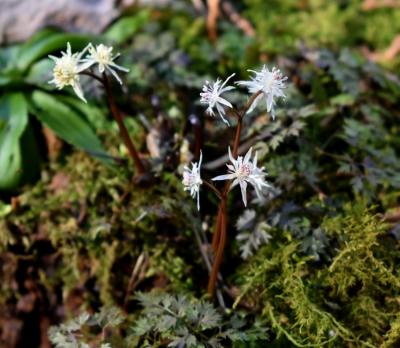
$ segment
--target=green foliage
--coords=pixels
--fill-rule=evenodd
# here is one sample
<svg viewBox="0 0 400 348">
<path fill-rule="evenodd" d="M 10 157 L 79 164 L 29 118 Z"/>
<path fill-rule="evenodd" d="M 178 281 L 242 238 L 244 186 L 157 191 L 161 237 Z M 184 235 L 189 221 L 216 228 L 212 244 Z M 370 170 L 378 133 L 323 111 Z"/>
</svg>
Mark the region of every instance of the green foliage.
<svg viewBox="0 0 400 348">
<path fill-rule="evenodd" d="M 129 184 L 131 175 L 123 160 L 118 167 L 106 167 L 82 153 L 73 153 L 62 163 L 51 163 L 41 171 L 42 180 L 17 197 L 17 203 L 0 205 L 0 232 L 1 264 L 0 304 L 12 313 L 40 291 L 41 316 L 58 317 L 61 308 L 68 314 L 80 308 L 98 308 L 104 305 L 122 306 L 128 314 L 124 322 L 116 324 L 111 336 L 102 334 L 105 323 L 92 324 L 92 315 L 82 325 L 75 319 L 74 330 L 62 325 L 53 331 L 61 344 L 71 345 L 74 338 L 82 338 L 81 345 L 123 347 L 180 345 L 254 347 L 397 347 L 400 341 L 398 251 L 398 224 L 382 223 L 380 216 L 397 209 L 400 196 L 399 115 L 400 80 L 396 75 L 369 62 L 354 50 L 317 48 L 322 43 L 332 46 L 368 44 L 373 48 L 385 48 L 395 32 L 398 10 L 359 13 L 360 2 L 286 1 L 255 1 L 238 2 L 237 7 L 257 28 L 257 38 L 248 38 L 231 24 L 219 19 L 219 38 L 214 47 L 207 38 L 205 20 L 188 12 L 168 9 L 146 10 L 120 19 L 104 34 L 108 39 L 124 44 L 123 65 L 130 67 L 126 89 L 129 101 L 121 105 L 125 115 L 140 115 L 140 119 L 151 131 L 146 140 L 160 140 L 160 158 L 148 158 L 155 178 L 154 186 L 142 188 Z M 259 163 L 265 167 L 273 187 L 262 200 L 251 196 L 246 211 L 233 191 L 230 203 L 227 251 L 221 269 L 224 298 L 227 306 L 236 301 L 230 317 L 209 303 L 198 299 L 204 292 L 208 275 L 192 233 L 201 233 L 201 251 L 207 252 L 205 240 L 213 229 L 216 204 L 213 196 L 202 190 L 200 218 L 192 201 L 182 189 L 179 174 L 180 157 L 188 155 L 181 144 L 193 144 L 194 135 L 187 115 L 196 115 L 204 126 L 203 151 L 211 161 L 227 151 L 232 128 L 220 127 L 206 117 L 196 103 L 202 82 L 236 73 L 240 79 L 249 77 L 246 70 L 266 63 L 271 66 L 273 56 L 290 81 L 285 103 L 280 104 L 274 121 L 261 109 L 244 117 L 243 140 L 259 152 Z M 24 45 L 23 72 L 9 62 L 17 62 L 20 46 L 0 50 L 0 89 L 8 89 L 0 104 L 0 157 L 12 154 L 11 147 L 27 154 L 25 142 L 32 130 L 32 114 L 68 142 L 91 153 L 106 151 L 120 157 L 115 124 L 106 120 L 103 109 L 82 103 L 74 97 L 49 90 L 47 54 L 65 48 L 65 42 L 55 48 L 60 36 L 50 39 L 55 32 L 47 30 Z M 125 117 L 128 129 L 139 144 L 145 141 L 137 119 Z M 204 162 L 203 176 L 211 177 L 224 166 Z M 233 104 L 246 100 L 240 88 L 230 95 Z M 1 168 L 0 181 L 20 171 Z M 73 48 L 84 47 L 86 40 L 72 39 Z M 134 291 L 150 292 L 138 294 L 142 307 L 134 305 Z M 97 129 L 104 140 L 103 148 L 92 129 Z M 294 45 L 300 37 L 306 44 L 295 50 Z M 17 118 L 9 118 L 12 100 Z M 13 187 L 24 181 L 17 178 Z M 144 145 L 139 151 L 146 157 Z"/>
<path fill-rule="evenodd" d="M 124 318 L 119 310 L 114 307 L 103 307 L 101 311 L 92 315 L 86 312 L 81 314 L 77 317 L 70 320 L 69 321 L 58 326 L 54 326 L 49 329 L 49 335 L 50 341 L 54 344 L 56 348 L 87 348 L 91 347 L 106 348 L 110 348 L 114 347 L 110 343 L 110 338 L 106 339 L 106 329 L 108 332 L 108 336 L 110 336 L 110 329 L 117 327 L 124 321 Z M 95 330 L 101 333 L 95 336 Z"/>
<path fill-rule="evenodd" d="M 55 91 L 49 84 L 53 67 L 47 55 L 52 53 L 57 54 L 65 49 L 68 41 L 74 49 L 82 49 L 90 40 L 97 41 L 88 36 L 75 34 L 61 33 L 51 30 L 43 30 L 35 35 L 28 41 L 22 44 L 0 49 L 0 91 L 3 95 L 0 102 L 0 145 L 1 149 L 0 162 L 0 190 L 13 191 L 25 183 L 38 178 L 40 161 L 42 157 L 38 149 L 42 137 L 30 116 L 36 116 L 41 123 L 52 130 L 63 139 L 71 144 L 100 157 L 105 163 L 106 153 L 97 136 L 93 131 L 90 122 L 95 114 L 99 116 L 99 109 L 93 106 L 85 107 L 76 107 L 76 102 L 71 102 L 56 95 L 50 96 L 46 91 Z M 104 113 L 100 112 L 100 117 L 104 119 Z"/>
<path fill-rule="evenodd" d="M 0 146 L 1 150 L 0 157 L 0 189 L 3 189 L 17 186 L 21 178 L 23 172 L 22 167 L 22 156 L 21 145 L 19 141 L 28 123 L 28 112 L 26 98 L 20 93 L 15 93 L 13 94 L 3 96 L 0 102 L 1 117 L 0 120 Z"/>
<path fill-rule="evenodd" d="M 143 308 L 139 318 L 134 324 L 133 329 L 133 336 L 140 336 L 139 347 L 158 346 L 164 342 L 170 347 L 222 347 L 237 341 L 248 342 L 266 338 L 261 328 L 255 326 L 249 330 L 244 328 L 245 322 L 238 317 L 234 316 L 227 322 L 223 321 L 221 316 L 218 312 L 210 303 L 203 301 L 189 299 L 188 296 L 151 293 L 138 293 L 137 298 Z"/>
<path fill-rule="evenodd" d="M 91 154 L 101 156 L 101 155 L 105 156 L 106 153 L 98 138 L 86 121 L 80 117 L 80 115 L 64 102 L 60 101 L 51 95 L 40 91 L 35 91 L 32 95 L 32 100 L 36 107 L 34 111 L 39 120 L 51 129 L 61 138 L 73 145 Z"/>
<path fill-rule="evenodd" d="M 274 53 L 281 53 L 292 49 L 300 42 L 313 47 L 340 47 L 365 45 L 374 49 L 386 49 L 399 31 L 400 10 L 389 6 L 385 8 L 366 11 L 362 9 L 363 0 L 339 1 L 309 0 L 304 1 L 286 0 L 281 1 L 277 0 L 267 2 L 262 0 L 243 0 L 246 5 L 245 12 L 255 25 L 261 50 Z M 399 63 L 398 58 L 395 64 Z"/>
<path fill-rule="evenodd" d="M 332 250 L 333 255 L 328 267 L 320 267 L 309 259 L 299 255 L 298 244 L 281 242 L 270 247 L 263 247 L 249 265 L 245 266 L 242 291 L 236 305 L 244 298 L 248 301 L 255 301 L 254 305 L 261 308 L 264 317 L 269 320 L 278 338 L 282 336 L 296 346 L 322 346 L 334 342 L 335 347 L 351 345 L 373 347 L 384 343 L 383 336 L 387 335 L 386 342 L 397 340 L 395 326 L 388 332 L 388 323 L 398 310 L 398 304 L 394 301 L 400 290 L 400 284 L 395 265 L 398 259 L 394 255 L 396 247 L 388 248 L 388 238 L 385 234 L 385 225 L 360 202 L 345 206 L 341 214 L 325 218 L 322 226 L 327 235 L 335 240 L 336 250 Z"/>
<path fill-rule="evenodd" d="M 143 9 L 136 14 L 131 16 L 123 17 L 107 29 L 107 30 L 103 35 L 108 41 L 120 44 L 130 39 L 132 39 L 134 34 L 140 29 L 149 21 L 150 15 L 150 11 L 146 9 Z"/>
</svg>

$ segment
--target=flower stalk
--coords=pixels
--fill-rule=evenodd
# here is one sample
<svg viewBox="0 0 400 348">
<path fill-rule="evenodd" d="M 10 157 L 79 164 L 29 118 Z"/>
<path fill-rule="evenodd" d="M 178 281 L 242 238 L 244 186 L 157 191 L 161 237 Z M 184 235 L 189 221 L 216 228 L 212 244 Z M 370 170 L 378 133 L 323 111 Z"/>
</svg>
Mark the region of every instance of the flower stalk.
<svg viewBox="0 0 400 348">
<path fill-rule="evenodd" d="M 144 175 L 146 171 L 142 161 L 139 156 L 138 152 L 130 137 L 119 110 L 115 102 L 111 89 L 109 80 L 104 71 L 102 77 L 102 82 L 106 93 L 111 113 L 118 125 L 120 133 L 127 148 L 130 156 L 134 162 L 137 172 L 138 176 Z"/>
<path fill-rule="evenodd" d="M 71 46 L 68 42 L 66 52 L 62 52 L 60 57 L 48 56 L 54 61 L 53 78 L 50 83 L 55 84 L 58 89 L 62 89 L 66 86 L 71 86 L 76 94 L 82 101 L 86 102 L 80 83 L 80 75 L 87 75 L 101 83 L 105 91 L 111 113 L 118 125 L 120 133 L 131 158 L 136 168 L 138 178 L 142 179 L 146 173 L 146 169 L 130 137 L 120 112 L 117 106 L 112 93 L 110 81 L 106 72 L 110 74 L 122 85 L 122 81 L 116 71 L 127 72 L 130 70 L 116 64 L 114 60 L 118 58 L 119 54 L 113 54 L 113 47 L 109 47 L 102 44 L 94 46 L 90 43 L 80 52 L 72 54 Z M 100 75 L 95 74 L 90 70 L 93 66 L 97 66 Z"/>
<path fill-rule="evenodd" d="M 249 149 L 245 156 L 238 156 L 244 116 L 253 111 L 259 101 L 265 97 L 267 109 L 274 120 L 274 113 L 275 99 L 284 97 L 283 89 L 287 87 L 283 83 L 286 79 L 276 67 L 270 70 L 264 66 L 261 71 L 250 71 L 256 75 L 249 81 L 240 81 L 235 84 L 247 87 L 250 97 L 242 110 L 234 108 L 231 103 L 221 95 L 235 88 L 226 84 L 235 74 L 230 75 L 224 82 L 218 78 L 214 83 L 206 82 L 202 89 L 200 103 L 207 106 L 206 113 L 213 117 L 217 111 L 224 124 L 230 125 L 225 116 L 232 116 L 237 119 L 236 128 L 231 151 L 231 147 L 228 147 L 228 156 L 231 163 L 227 165 L 229 173 L 213 177 L 212 181 L 226 180 L 223 190 L 218 190 L 215 186 L 206 180 L 202 180 L 200 173 L 201 155 L 199 163 L 192 163 L 193 169 L 186 168 L 183 177 L 184 190 L 190 190 L 193 199 L 197 197 L 197 205 L 199 210 L 199 195 L 200 187 L 203 183 L 216 194 L 220 201 L 218 207 L 214 232 L 211 244 L 212 250 L 215 255 L 209 278 L 207 289 L 209 295 L 213 297 L 215 292 L 220 268 L 227 240 L 227 226 L 228 222 L 227 201 L 230 191 L 236 186 L 240 186 L 242 201 L 247 207 L 247 188 L 249 184 L 254 188 L 257 196 L 261 197 L 263 189 L 270 186 L 265 180 L 264 167 L 257 167 L 257 151 L 252 159 L 252 148 Z"/>
<path fill-rule="evenodd" d="M 214 295 L 219 271 L 226 243 L 227 231 L 227 221 L 228 219 L 226 205 L 227 207 L 227 198 L 232 182 L 232 180 L 226 182 L 223 192 L 220 197 L 220 201 L 216 221 L 216 225 L 212 240 L 212 249 L 216 255 L 209 278 L 208 285 L 208 293 L 211 297 Z M 238 155 L 238 147 L 239 149 L 241 135 L 243 118 L 251 106 L 254 100 L 263 92 L 259 91 L 252 95 L 241 112 L 234 112 L 237 117 L 237 122 L 232 154 L 235 159 Z"/>
</svg>

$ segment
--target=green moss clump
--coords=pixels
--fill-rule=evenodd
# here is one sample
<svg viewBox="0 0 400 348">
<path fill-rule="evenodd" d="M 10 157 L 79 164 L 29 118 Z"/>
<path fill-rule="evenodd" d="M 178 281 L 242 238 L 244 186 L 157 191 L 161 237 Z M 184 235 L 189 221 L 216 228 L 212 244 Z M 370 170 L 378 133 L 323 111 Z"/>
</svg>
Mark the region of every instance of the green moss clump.
<svg viewBox="0 0 400 348">
<path fill-rule="evenodd" d="M 398 331 L 396 321 L 391 324 L 392 318 L 396 316 L 399 310 L 398 295 L 400 291 L 400 282 L 397 270 L 394 266 L 398 261 L 398 247 L 389 240 L 393 237 L 387 236 L 385 223 L 361 202 L 345 206 L 341 214 L 324 219 L 322 226 L 336 247 L 332 250 L 332 257 L 326 267 L 309 258 L 301 256 L 296 242 L 279 243 L 265 247 L 254 257 L 250 265 L 244 267 L 242 293 L 236 302 L 236 306 L 241 300 L 254 301 L 253 305 L 259 308 L 274 330 L 278 339 L 286 340 L 299 347 L 321 346 L 325 345 L 339 347 L 357 346 L 374 347 L 378 345 L 389 346 L 398 339 Z"/>
</svg>

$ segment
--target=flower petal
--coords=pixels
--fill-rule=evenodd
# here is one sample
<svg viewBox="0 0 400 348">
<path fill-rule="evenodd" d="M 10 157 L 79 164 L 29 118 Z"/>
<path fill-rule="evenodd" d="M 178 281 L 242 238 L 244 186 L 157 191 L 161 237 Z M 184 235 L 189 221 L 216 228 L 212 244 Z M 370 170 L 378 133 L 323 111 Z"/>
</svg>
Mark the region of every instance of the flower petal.
<svg viewBox="0 0 400 348">
<path fill-rule="evenodd" d="M 243 180 L 243 181 L 240 182 L 241 193 L 243 202 L 246 208 L 247 204 L 247 196 L 246 192 L 247 186 L 247 182 Z"/>
<path fill-rule="evenodd" d="M 215 181 L 228 180 L 234 179 L 236 176 L 237 175 L 233 173 L 231 174 L 227 174 L 218 176 L 211 179 L 211 180 Z"/>
</svg>

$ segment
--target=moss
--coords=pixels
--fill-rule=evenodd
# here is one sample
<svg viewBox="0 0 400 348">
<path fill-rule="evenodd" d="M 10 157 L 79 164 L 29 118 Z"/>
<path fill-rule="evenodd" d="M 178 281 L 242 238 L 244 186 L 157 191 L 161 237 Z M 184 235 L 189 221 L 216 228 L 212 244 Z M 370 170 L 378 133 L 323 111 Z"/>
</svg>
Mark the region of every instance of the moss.
<svg viewBox="0 0 400 348">
<path fill-rule="evenodd" d="M 302 347 L 330 345 L 337 347 L 356 346 L 365 346 L 374 347 L 383 343 L 382 337 L 386 336 L 387 341 L 396 341 L 396 325 L 389 332 L 390 322 L 399 310 L 399 305 L 396 300 L 400 289 L 399 277 L 394 266 L 398 260 L 395 245 L 388 251 L 384 240 L 388 238 L 385 225 L 371 209 L 367 209 L 362 201 L 344 206 L 342 213 L 335 216 L 325 218 L 322 225 L 327 234 L 334 239 L 337 246 L 327 267 L 322 267 L 309 258 L 301 257 L 296 243 L 281 243 L 262 249 L 249 266 L 245 266 L 241 295 L 236 302 L 236 306 L 243 300 L 248 301 L 255 300 L 254 305 L 262 310 L 263 315 L 270 323 L 278 338 L 282 336 L 296 346 Z"/>
<path fill-rule="evenodd" d="M 179 180 L 168 178 L 169 187 L 156 185 L 149 188 L 134 188 L 129 183 L 129 173 L 125 168 L 105 167 L 83 153 L 76 153 L 69 158 L 65 166 L 56 166 L 47 172 L 47 178 L 31 190 L 19 197 L 19 209 L 8 216 L 2 227 L 2 236 L 13 236 L 17 243 L 24 246 L 23 253 L 36 255 L 37 251 L 37 238 L 50 239 L 52 252 L 59 256 L 54 264 L 56 279 L 52 281 L 54 287 L 62 285 L 64 299 L 74 289 L 83 287 L 94 290 L 90 301 L 106 304 L 118 303 L 123 300 L 131 272 L 138 256 L 145 250 L 151 257 L 151 262 L 144 279 L 148 281 L 162 274 L 165 279 L 164 286 L 170 286 L 175 289 L 193 287 L 189 262 L 193 265 L 193 249 L 189 251 L 186 245 L 192 243 L 182 237 L 182 233 L 189 235 L 193 225 L 199 221 L 193 217 L 194 210 L 184 202 L 183 191 L 177 187 Z M 12 239 L 3 240 L 7 243 L 6 247 L 10 247 Z"/>
</svg>

